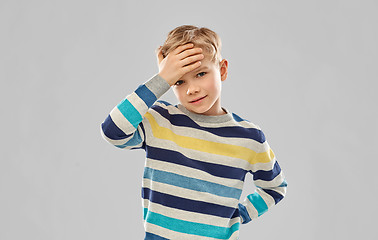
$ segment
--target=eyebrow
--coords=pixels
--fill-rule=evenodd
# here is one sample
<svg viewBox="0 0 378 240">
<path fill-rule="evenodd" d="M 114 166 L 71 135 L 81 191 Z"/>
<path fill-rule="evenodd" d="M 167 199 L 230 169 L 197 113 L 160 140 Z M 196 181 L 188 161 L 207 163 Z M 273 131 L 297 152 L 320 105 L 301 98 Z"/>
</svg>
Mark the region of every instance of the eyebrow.
<svg viewBox="0 0 378 240">
<path fill-rule="evenodd" d="M 205 69 L 207 70 L 210 69 L 206 66 L 202 66 L 200 67 L 194 70 L 196 70 L 197 71 Z"/>
<path fill-rule="evenodd" d="M 202 70 L 209 70 L 211 69 L 207 66 L 200 66 L 200 67 L 193 70 L 191 71 L 195 71 L 193 72 L 197 73 Z M 179 81 L 184 79 L 180 78 Z"/>
</svg>

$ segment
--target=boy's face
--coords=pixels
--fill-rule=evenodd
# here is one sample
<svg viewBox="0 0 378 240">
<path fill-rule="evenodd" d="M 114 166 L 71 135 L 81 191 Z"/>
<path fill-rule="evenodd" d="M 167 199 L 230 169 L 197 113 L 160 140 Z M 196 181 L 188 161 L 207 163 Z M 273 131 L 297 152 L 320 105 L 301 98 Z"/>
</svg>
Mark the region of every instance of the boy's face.
<svg viewBox="0 0 378 240">
<path fill-rule="evenodd" d="M 180 78 L 173 87 L 174 94 L 183 106 L 190 111 L 199 114 L 215 116 L 225 114 L 221 107 L 220 97 L 221 99 L 221 82 L 226 80 L 228 63 L 226 59 L 223 59 L 218 66 L 214 63 L 210 61 L 209 57 L 204 54 L 205 58 L 201 60 L 201 66 L 187 73 Z M 204 98 L 201 100 L 192 102 L 200 98 Z"/>
</svg>

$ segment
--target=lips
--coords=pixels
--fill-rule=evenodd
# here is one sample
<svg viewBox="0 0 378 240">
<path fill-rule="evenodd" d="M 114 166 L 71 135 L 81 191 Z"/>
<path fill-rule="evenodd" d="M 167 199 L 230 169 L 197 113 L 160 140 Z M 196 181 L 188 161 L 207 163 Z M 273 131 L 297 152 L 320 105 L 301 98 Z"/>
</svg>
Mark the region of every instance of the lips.
<svg viewBox="0 0 378 240">
<path fill-rule="evenodd" d="M 192 101 L 190 101 L 190 103 L 195 102 L 206 97 L 206 96 L 202 97 L 196 99 Z"/>
</svg>

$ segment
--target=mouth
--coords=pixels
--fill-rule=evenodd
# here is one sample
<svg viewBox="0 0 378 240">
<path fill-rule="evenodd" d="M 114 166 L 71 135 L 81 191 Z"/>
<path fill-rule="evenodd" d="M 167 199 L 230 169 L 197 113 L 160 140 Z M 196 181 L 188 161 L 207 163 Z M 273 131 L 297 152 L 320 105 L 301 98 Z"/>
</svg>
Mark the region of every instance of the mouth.
<svg viewBox="0 0 378 240">
<path fill-rule="evenodd" d="M 191 103 L 195 103 L 200 101 L 206 97 L 207 95 L 206 96 L 198 98 L 192 101 L 189 102 Z"/>
</svg>

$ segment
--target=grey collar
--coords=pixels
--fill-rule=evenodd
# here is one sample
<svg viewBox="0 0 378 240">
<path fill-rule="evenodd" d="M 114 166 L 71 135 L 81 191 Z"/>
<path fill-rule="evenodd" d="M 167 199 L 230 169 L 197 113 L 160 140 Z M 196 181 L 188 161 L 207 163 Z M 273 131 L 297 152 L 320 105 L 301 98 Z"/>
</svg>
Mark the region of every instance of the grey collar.
<svg viewBox="0 0 378 240">
<path fill-rule="evenodd" d="M 222 108 L 226 113 L 222 115 L 211 116 L 200 114 L 195 113 L 190 111 L 183 106 L 183 105 L 179 103 L 179 104 L 176 105 L 178 108 L 192 119 L 196 121 L 202 122 L 213 123 L 221 123 L 229 121 L 233 119 L 231 112 L 227 111 L 229 110 L 223 107 Z"/>
</svg>

